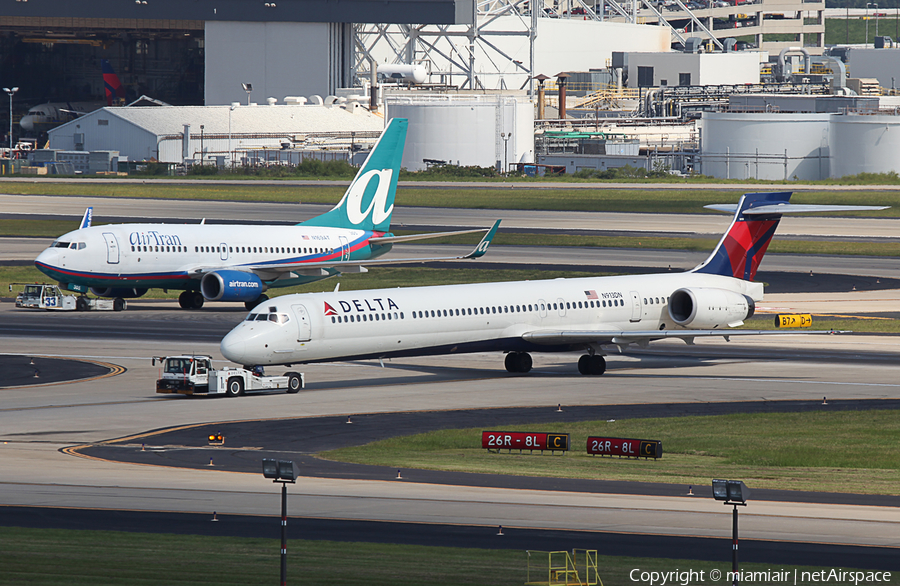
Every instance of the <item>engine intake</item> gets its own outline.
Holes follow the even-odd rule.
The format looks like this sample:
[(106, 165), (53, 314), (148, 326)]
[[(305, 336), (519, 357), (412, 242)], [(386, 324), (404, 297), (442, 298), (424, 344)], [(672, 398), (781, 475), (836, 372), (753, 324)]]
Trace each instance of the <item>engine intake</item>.
[(99, 297), (110, 298), (135, 298), (140, 297), (147, 293), (148, 289), (146, 288), (91, 288), (90, 291), (95, 295)]
[(710, 288), (683, 288), (675, 291), (670, 297), (668, 311), (673, 321), (680, 326), (695, 329), (716, 329), (724, 326), (733, 327), (741, 325), (745, 319), (752, 317), (755, 311), (755, 303), (751, 298), (745, 295), (724, 289)]
[(210, 272), (203, 276), (200, 287), (201, 293), (209, 301), (235, 301), (246, 302), (256, 300), (266, 289), (260, 278), (254, 273), (230, 270)]

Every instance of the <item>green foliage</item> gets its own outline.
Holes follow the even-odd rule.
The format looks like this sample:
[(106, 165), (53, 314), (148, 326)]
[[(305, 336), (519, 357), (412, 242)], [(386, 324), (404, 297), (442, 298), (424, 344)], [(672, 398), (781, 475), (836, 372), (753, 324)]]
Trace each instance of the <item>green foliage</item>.
[(400, 179), (412, 180), (434, 178), (490, 178), (497, 177), (498, 173), (494, 167), (464, 166), (449, 164), (443, 164), (439, 165), (433, 165), (422, 171), (411, 172), (401, 168)]
[(343, 178), (352, 179), (359, 170), (345, 161), (339, 160), (322, 161), (314, 158), (306, 158), (297, 166), (278, 165), (251, 167), (236, 167), (232, 169), (223, 170), (218, 174), (228, 176), (254, 178), (283, 178), (288, 179), (304, 177), (338, 179)]
[(896, 171), (892, 171), (885, 173), (878, 173), (864, 172), (828, 181), (828, 183), (847, 185), (896, 185), (900, 184), (900, 176)]
[(609, 180), (632, 179), (667, 178), (671, 176), (668, 172), (668, 167), (664, 165), (655, 165), (653, 170), (649, 171), (640, 167), (633, 167), (627, 164), (623, 167), (608, 168), (604, 170), (594, 169), (582, 169), (575, 172), (573, 176), (580, 179), (602, 179)]
[(188, 173), (189, 176), (215, 176), (219, 174), (218, 168), (214, 165), (201, 164), (199, 165), (194, 165), (189, 168)]
[(166, 163), (152, 162), (148, 162), (133, 174), (140, 176), (170, 176), (170, 165)]

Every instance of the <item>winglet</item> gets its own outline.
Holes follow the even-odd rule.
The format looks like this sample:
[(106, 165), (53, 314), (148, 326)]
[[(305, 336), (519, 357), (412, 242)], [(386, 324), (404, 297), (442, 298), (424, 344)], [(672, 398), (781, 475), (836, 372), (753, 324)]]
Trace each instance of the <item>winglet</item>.
[(498, 229), (501, 222), (499, 218), (487, 233), (482, 239), (478, 245), (470, 254), (462, 258), (471, 259), (482, 257), (487, 252), (488, 248)]
[(79, 229), (83, 229), (91, 227), (92, 217), (92, 207), (85, 208), (86, 209), (80, 225)]

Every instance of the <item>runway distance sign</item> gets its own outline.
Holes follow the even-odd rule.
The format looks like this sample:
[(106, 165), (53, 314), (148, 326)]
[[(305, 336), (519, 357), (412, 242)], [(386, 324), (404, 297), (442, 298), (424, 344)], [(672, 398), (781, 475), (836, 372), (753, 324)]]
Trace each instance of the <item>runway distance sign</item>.
[(775, 328), (785, 328), (810, 327), (812, 324), (812, 314), (779, 314), (775, 316)]
[(653, 440), (600, 437), (587, 437), (587, 453), (592, 455), (646, 458), (660, 458), (663, 452), (661, 441)]
[(482, 448), (490, 450), (511, 449), (549, 451), (569, 451), (569, 434), (565, 433), (505, 432), (501, 431), (482, 431)]

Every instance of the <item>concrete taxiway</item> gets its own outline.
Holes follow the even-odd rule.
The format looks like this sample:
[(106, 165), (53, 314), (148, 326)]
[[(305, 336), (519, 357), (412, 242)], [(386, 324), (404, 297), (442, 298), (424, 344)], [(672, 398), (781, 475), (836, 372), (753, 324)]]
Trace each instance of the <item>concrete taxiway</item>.
[[(150, 365), (149, 356), (187, 350), (218, 355), (216, 344), (196, 342), (188, 346), (135, 339), (102, 339), (0, 338), (0, 353), (81, 356), (123, 366), (125, 373), (86, 382), (0, 389), (0, 504), (37, 507), (57, 506), (128, 510), (268, 515), (277, 489), (256, 474), (241, 474), (201, 465), (195, 470), (120, 463), (68, 455), (63, 448), (135, 435), (130, 449), (141, 450), (140, 434), (158, 428), (229, 421), (408, 411), (426, 411), (523, 406), (581, 405), (795, 400), (900, 398), (900, 377), (895, 340), (890, 337), (791, 336), (778, 342), (760, 339), (729, 344), (730, 354), (721, 354), (710, 344), (707, 357), (683, 356), (676, 345), (658, 355), (610, 356), (608, 374), (599, 379), (576, 374), (575, 355), (536, 355), (533, 375), (512, 377), (502, 370), (500, 354), (481, 354), (390, 361), (383, 369), (376, 361), (305, 366), (309, 389), (298, 395), (273, 394), (232, 399), (187, 398), (156, 395), (153, 391), (158, 369)], [(403, 479), (363, 480), (308, 477), (291, 490), (291, 509), (316, 518), (578, 530), (654, 535), (728, 537), (730, 512), (713, 500), (688, 497), (566, 492), (517, 488), (465, 487), (416, 482), (415, 471), (407, 471)], [(894, 507), (760, 501), (741, 514), (742, 534), (748, 538), (900, 548), (900, 515)], [(861, 353), (875, 358), (856, 361)]]

